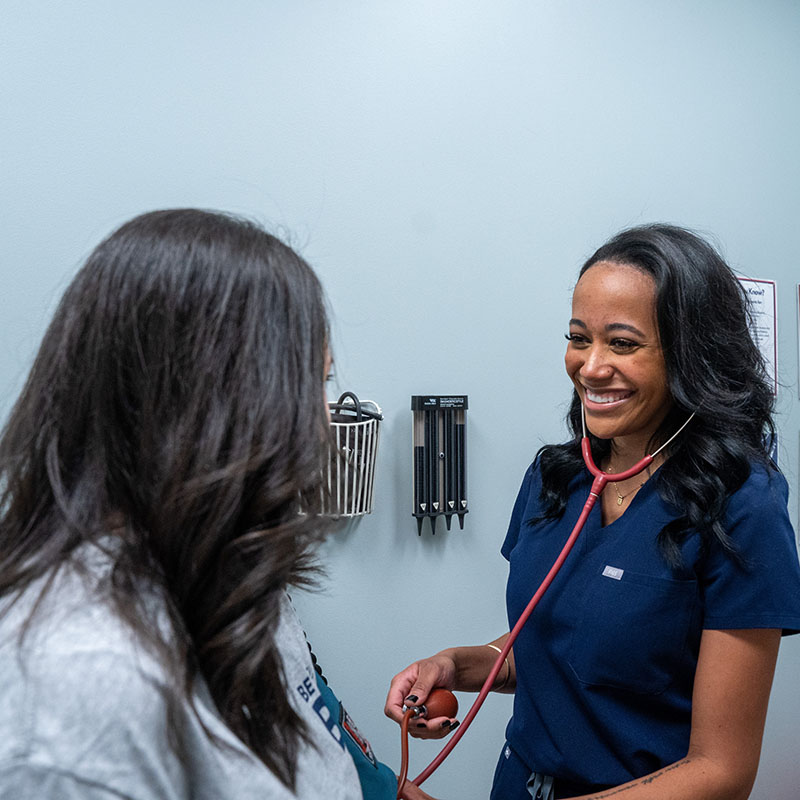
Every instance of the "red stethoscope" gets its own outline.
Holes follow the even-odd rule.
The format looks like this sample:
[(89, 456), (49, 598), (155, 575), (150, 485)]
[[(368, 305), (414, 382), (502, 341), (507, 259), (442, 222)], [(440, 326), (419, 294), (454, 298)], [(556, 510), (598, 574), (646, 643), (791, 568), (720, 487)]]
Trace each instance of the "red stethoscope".
[[(585, 466), (594, 478), (587, 498), (575, 526), (556, 560), (524, 610), (509, 635), (473, 704), (458, 729), (434, 759), (412, 782), (419, 787), (441, 764), (464, 735), (492, 688), (519, 633), (541, 598), (554, 579), (573, 547), (591, 511), (606, 485), (610, 482), (617, 483), (633, 477), (647, 468), (658, 454), (668, 446), (686, 427), (695, 415), (694, 411), (681, 426), (664, 444), (651, 454), (646, 456), (626, 471), (615, 474), (605, 473), (595, 465), (586, 431), (584, 410), (582, 405), (581, 410), (582, 432), (581, 449)], [(398, 799), (406, 780), (408, 765), (408, 725), (411, 718), (422, 716), (431, 718), (441, 716), (454, 717), (458, 709), (458, 704), (454, 695), (447, 689), (434, 689), (422, 706), (409, 707), (405, 712), (401, 729), (402, 751), (400, 775), (398, 779)]]

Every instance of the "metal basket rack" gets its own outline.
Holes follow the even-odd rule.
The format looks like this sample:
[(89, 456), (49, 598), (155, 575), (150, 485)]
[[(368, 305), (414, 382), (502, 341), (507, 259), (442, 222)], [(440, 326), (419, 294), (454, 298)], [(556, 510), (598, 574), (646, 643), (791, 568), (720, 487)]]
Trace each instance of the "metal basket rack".
[(332, 432), (327, 470), (327, 492), (323, 497), (323, 514), (333, 517), (355, 517), (372, 513), (375, 469), (381, 422), (383, 415), (378, 405), (371, 401), (360, 401), (353, 392), (344, 392), (335, 403), (329, 403)]

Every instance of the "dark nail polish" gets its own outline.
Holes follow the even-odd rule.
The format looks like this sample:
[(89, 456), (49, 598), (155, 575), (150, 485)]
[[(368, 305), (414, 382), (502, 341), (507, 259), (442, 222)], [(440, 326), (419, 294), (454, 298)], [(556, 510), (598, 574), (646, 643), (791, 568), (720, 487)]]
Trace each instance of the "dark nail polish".
[(415, 695), (410, 695), (405, 698), (405, 702), (411, 703), (415, 703), (418, 701), (418, 697)]
[(442, 723), (441, 724), (441, 728), (444, 729), (448, 728), (451, 724), (450, 721), (446, 720)]
[(456, 729), (460, 724), (459, 720), (458, 722), (457, 720), (456, 722), (452, 724), (450, 729), (451, 731)]
[(417, 723), (416, 727), (419, 728), (424, 728), (426, 727), (425, 723)]

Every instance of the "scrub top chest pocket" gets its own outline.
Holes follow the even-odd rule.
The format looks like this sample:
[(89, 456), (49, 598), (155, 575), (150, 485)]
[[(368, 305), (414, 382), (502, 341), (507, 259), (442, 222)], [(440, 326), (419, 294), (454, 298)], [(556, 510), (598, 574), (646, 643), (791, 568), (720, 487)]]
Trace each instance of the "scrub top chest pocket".
[(578, 680), (585, 684), (616, 688), (644, 695), (655, 695), (667, 689), (679, 669), (689, 637), (693, 614), (697, 603), (697, 583), (692, 580), (677, 580), (638, 573), (608, 565), (593, 574), (584, 594), (579, 619), (571, 643), (569, 663)]

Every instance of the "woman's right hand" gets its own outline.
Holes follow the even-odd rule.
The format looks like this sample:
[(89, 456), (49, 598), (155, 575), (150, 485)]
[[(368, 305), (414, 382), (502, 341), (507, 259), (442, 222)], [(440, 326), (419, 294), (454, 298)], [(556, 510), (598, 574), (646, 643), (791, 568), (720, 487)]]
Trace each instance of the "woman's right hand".
[[(405, 706), (418, 706), (424, 704), (431, 691), (436, 688), (455, 689), (456, 665), (452, 657), (443, 652), (429, 658), (416, 661), (398, 674), (392, 679), (384, 710), (386, 715), (400, 724), (405, 713)], [(409, 732), (413, 737), (420, 738), (436, 739), (444, 737), (458, 726), (458, 719), (439, 716), (432, 719), (412, 718), (409, 723)]]

